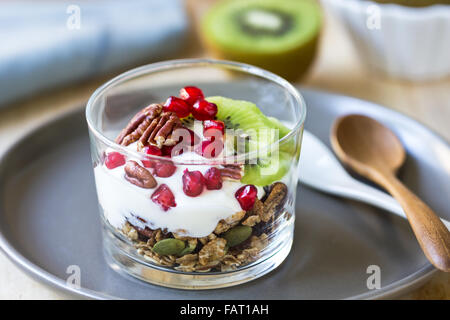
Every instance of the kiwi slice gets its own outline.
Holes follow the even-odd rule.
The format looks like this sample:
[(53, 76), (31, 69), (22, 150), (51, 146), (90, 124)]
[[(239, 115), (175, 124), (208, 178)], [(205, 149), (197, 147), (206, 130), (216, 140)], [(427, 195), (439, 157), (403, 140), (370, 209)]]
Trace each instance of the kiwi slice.
[(278, 155), (273, 155), (270, 157), (258, 162), (258, 164), (253, 164), (245, 165), (244, 171), (244, 175), (241, 179), (241, 182), (245, 184), (253, 184), (259, 186), (265, 186), (270, 185), (275, 182), (283, 178), (288, 171), (291, 162), (290, 160), (292, 157), (288, 154), (283, 152), (279, 152)]
[(290, 129), (288, 128), (276, 118), (272, 117), (267, 117), (267, 118), (270, 122), (272, 126), (279, 130), (279, 137), (281, 138), (287, 135), (290, 131)]
[[(261, 135), (260, 129), (279, 129), (279, 134), (283, 136), (290, 131), (280, 122), (274, 118), (266, 117), (254, 103), (241, 100), (236, 100), (219, 96), (205, 98), (207, 101), (215, 103), (218, 107), (217, 119), (223, 121), (228, 129), (241, 129), (248, 137), (248, 144), (250, 149), (257, 150), (257, 148), (263, 148), (275, 142), (281, 136)], [(268, 185), (282, 178), (287, 172), (289, 168), (291, 156), (286, 152), (287, 150), (280, 149), (277, 153), (269, 152), (264, 157), (260, 154), (255, 164), (246, 164), (244, 170), (244, 175), (241, 181), (247, 184), (252, 184), (262, 186)]]
[[(253, 183), (259, 186), (267, 186), (279, 180), (288, 172), (292, 157), (291, 153), (293, 149), (294, 141), (291, 141), (286, 144), (280, 146), (280, 150), (278, 154), (271, 154), (269, 158), (259, 159), (258, 165), (249, 165), (245, 167), (245, 172), (241, 182), (247, 184), (251, 184)], [(279, 138), (281, 138), (288, 134), (291, 131), (277, 119), (272, 117), (267, 117), (268, 125), (279, 130)]]
[[(282, 123), (277, 119), (272, 117), (267, 117), (267, 118), (273, 127), (279, 130), (278, 133), (280, 139), (288, 134), (291, 130)], [(295, 148), (295, 143), (292, 139), (279, 146), (280, 150), (291, 154), (293, 153)]]
[(259, 66), (278, 74), (289, 80), (295, 80), (305, 73), (312, 63), (316, 52), (319, 33), (321, 25), (321, 15), (319, 5), (313, 0), (225, 0), (217, 3), (204, 17), (201, 28), (203, 41), (220, 58), (239, 61)]
[[(279, 137), (263, 135), (264, 131), (259, 130), (264, 128), (271, 129), (275, 127), (254, 103), (242, 100), (236, 100), (219, 96), (205, 98), (210, 102), (214, 103), (218, 106), (217, 119), (224, 121), (227, 129), (242, 130), (248, 137), (248, 144), (250, 149), (255, 150), (258, 148), (262, 148), (276, 141)], [(246, 152), (251, 151), (247, 149)]]

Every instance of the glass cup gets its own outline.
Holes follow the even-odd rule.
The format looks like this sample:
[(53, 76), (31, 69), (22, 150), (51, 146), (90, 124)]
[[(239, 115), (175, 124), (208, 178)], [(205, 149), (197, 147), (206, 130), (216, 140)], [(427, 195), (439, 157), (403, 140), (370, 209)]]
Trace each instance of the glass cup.
[[(284, 79), (262, 69), (239, 63), (205, 59), (188, 59), (156, 63), (140, 67), (121, 74), (97, 89), (87, 103), (86, 114), (90, 136), (91, 150), (101, 218), (105, 256), (109, 265), (116, 271), (133, 276), (147, 282), (169, 287), (188, 289), (205, 289), (232, 286), (258, 278), (276, 268), (288, 255), (292, 245), (295, 215), (295, 200), (298, 166), (303, 128), (306, 112), (305, 103), (296, 89)], [(217, 96), (246, 101), (256, 104), (256, 110), (244, 102), (232, 102), (235, 109), (223, 119), (227, 129), (223, 136), (208, 137), (202, 127), (203, 123), (190, 117), (179, 120), (179, 129), (191, 128), (196, 135), (175, 139), (175, 129), (162, 140), (143, 139), (146, 119), (167, 124), (159, 109), (169, 96), (176, 96), (184, 86), (195, 86), (202, 89), (206, 97)], [(218, 142), (212, 154), (205, 154), (204, 141)], [(223, 108), (220, 98), (206, 98)], [(173, 143), (184, 148), (175, 154)], [(151, 104), (160, 104), (144, 109)]]

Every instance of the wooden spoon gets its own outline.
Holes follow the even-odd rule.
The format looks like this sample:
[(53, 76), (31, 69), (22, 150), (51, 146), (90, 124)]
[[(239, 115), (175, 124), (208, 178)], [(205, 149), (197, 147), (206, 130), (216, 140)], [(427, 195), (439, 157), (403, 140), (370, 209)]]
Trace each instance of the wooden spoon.
[(338, 118), (334, 123), (331, 134), (331, 143), (333, 148), (340, 160), (361, 175), (385, 188), (400, 204), (404, 210), (409, 222), (422, 249), (429, 261), (437, 268), (446, 272), (450, 272), (450, 235), (449, 231), (431, 209), (398, 180), (395, 175), (397, 171), (405, 161), (406, 153), (401, 143), (392, 131), (373, 119), (362, 115), (349, 115)]

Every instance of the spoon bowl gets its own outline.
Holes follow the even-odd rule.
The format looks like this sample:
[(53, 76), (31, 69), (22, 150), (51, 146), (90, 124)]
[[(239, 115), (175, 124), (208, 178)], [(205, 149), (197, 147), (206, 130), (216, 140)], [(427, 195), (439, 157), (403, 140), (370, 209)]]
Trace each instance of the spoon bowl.
[(390, 130), (378, 122), (366, 116), (360, 115), (350, 115), (337, 119), (332, 130), (332, 143), (335, 150), (339, 157), (346, 163), (351, 162), (350, 166), (363, 176), (367, 175), (367, 170), (372, 167), (378, 170), (387, 170), (395, 172), (403, 165), (406, 158), (406, 153), (398, 137)]
[(450, 232), (431, 209), (396, 178), (395, 173), (405, 161), (406, 153), (401, 143), (393, 132), (375, 120), (361, 115), (348, 115), (338, 118), (334, 123), (331, 134), (331, 144), (340, 160), (361, 175), (385, 188), (401, 205), (424, 253), (430, 262), (437, 268), (446, 272), (450, 272)]

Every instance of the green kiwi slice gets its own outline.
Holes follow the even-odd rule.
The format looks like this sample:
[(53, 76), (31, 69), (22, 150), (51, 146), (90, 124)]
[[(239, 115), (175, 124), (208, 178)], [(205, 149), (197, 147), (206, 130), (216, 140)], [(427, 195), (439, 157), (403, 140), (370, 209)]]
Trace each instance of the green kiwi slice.
[(272, 117), (268, 117), (266, 118), (270, 121), (271, 125), (279, 130), (279, 134), (280, 138), (281, 138), (287, 135), (290, 131), (290, 129), (288, 128), (276, 118)]
[(272, 154), (271, 157), (265, 159), (257, 164), (253, 164), (245, 165), (244, 171), (244, 175), (241, 179), (241, 182), (245, 184), (253, 184), (259, 186), (265, 186), (270, 185), (275, 182), (283, 178), (289, 170), (291, 156), (283, 152), (280, 152), (276, 155)]
[[(218, 112), (216, 116), (218, 120), (224, 121), (227, 129), (241, 129), (248, 137), (249, 148), (255, 150), (266, 147), (288, 133), (290, 130), (275, 118), (266, 117), (254, 103), (241, 100), (236, 100), (219, 96), (205, 98), (207, 101), (215, 103), (218, 108)], [(259, 156), (255, 163), (245, 165), (244, 175), (241, 181), (247, 184), (252, 184), (262, 186), (268, 185), (282, 178), (287, 172), (289, 168), (291, 156), (285, 150), (281, 149), (268, 152), (266, 156)], [(279, 135), (261, 135), (260, 129), (279, 129)], [(250, 151), (247, 149), (241, 151)]]
[(256, 65), (276, 73), (290, 80), (295, 80), (305, 73), (313, 61), (317, 47), (317, 42), (321, 25), (321, 17), (320, 8), (314, 0), (225, 0), (217, 3), (205, 16), (201, 29), (203, 41), (218, 57)]
[(209, 97), (208, 96), (207, 101), (214, 103), (218, 106), (217, 119), (224, 121), (227, 129), (241, 130), (248, 134), (250, 144), (258, 144), (254, 146), (261, 148), (265, 145), (273, 143), (276, 138), (274, 137), (271, 139), (258, 135), (258, 130), (264, 128), (274, 128), (269, 123), (266, 116), (261, 111), (254, 103), (242, 100), (236, 100), (219, 96)]

